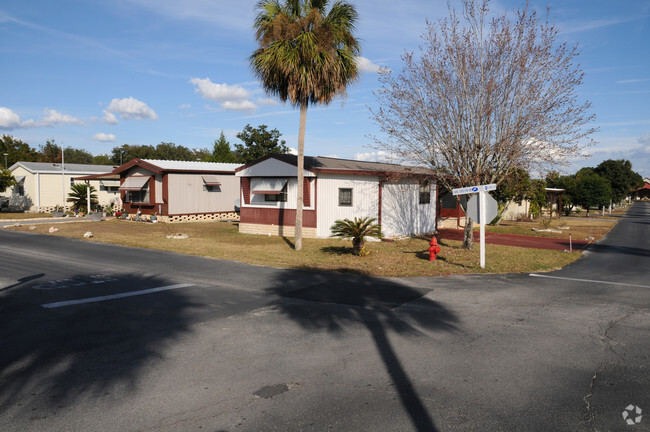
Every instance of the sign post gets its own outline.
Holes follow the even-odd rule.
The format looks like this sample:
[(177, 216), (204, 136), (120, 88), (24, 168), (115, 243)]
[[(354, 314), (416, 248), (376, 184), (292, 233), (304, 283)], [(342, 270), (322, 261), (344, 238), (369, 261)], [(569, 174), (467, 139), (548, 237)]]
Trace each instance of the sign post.
[(489, 184), (485, 185), (481, 185), (452, 189), (452, 195), (459, 195), (477, 193), (479, 194), (478, 214), (471, 216), (469, 213), (469, 202), (468, 205), (468, 210), (465, 216), (474, 219), (478, 219), (480, 228), (480, 264), (481, 268), (485, 268), (485, 223), (486, 219), (493, 219), (496, 215), (493, 210), (496, 209), (491, 207), (489, 211), (486, 211), (486, 207), (488, 207), (487, 198), (493, 201), (495, 200), (486, 193), (489, 191), (496, 190), (496, 184)]

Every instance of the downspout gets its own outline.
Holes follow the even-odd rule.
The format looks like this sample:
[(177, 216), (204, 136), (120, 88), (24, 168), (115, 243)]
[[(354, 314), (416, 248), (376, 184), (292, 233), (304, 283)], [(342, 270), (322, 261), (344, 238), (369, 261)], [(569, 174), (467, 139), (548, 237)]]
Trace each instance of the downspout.
[(36, 190), (37, 208), (37, 212), (40, 213), (41, 212), (40, 197), (40, 173), (37, 172), (36, 175)]
[(378, 193), (378, 224), (381, 231), (382, 217), (382, 200), (383, 186), (386, 181), (387, 181), (386, 178), (382, 178), (384, 179), (379, 179), (378, 186), (379, 186)]

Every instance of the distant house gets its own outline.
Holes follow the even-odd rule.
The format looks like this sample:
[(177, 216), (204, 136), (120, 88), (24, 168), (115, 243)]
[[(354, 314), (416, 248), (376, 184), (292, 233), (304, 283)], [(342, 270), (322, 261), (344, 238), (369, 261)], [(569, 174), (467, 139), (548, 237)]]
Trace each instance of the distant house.
[(297, 185), (297, 157), (293, 155), (270, 155), (237, 168), (236, 174), (241, 180), (241, 193), (240, 232), (253, 234), (293, 236), (295, 228), (296, 206), (298, 187), (302, 187), (304, 192), (303, 237), (327, 237), (331, 234), (330, 228), (337, 219), (371, 217), (377, 218), (386, 237), (391, 238), (433, 232), (436, 224), (436, 188), (430, 171), (422, 168), (383, 163), (348, 160), (325, 157), (304, 157), (304, 184)]
[(88, 178), (111, 178), (118, 179), (120, 197), (123, 210), (130, 214), (135, 214), (139, 211), (143, 215), (156, 215), (164, 216), (162, 220), (177, 221), (215, 220), (237, 218), (236, 201), (239, 197), (240, 179), (235, 176), (235, 170), (240, 164), (134, 159), (114, 169), (111, 173)]
[(650, 178), (645, 177), (647, 178), (644, 178), (644, 186), (635, 190), (633, 194), (635, 200), (644, 200), (650, 199)]
[[(113, 166), (77, 164), (69, 164), (30, 162), (16, 162), (9, 169), (18, 183), (7, 190), (3, 195), (8, 198), (8, 205), (10, 209), (37, 212), (50, 212), (57, 206), (65, 207), (70, 205), (66, 201), (71, 190), (71, 185), (85, 182), (79, 179), (86, 176), (109, 173), (113, 170)], [(100, 205), (108, 205), (119, 197), (119, 182), (115, 181), (95, 179), (90, 181), (90, 185), (95, 187), (98, 200)]]

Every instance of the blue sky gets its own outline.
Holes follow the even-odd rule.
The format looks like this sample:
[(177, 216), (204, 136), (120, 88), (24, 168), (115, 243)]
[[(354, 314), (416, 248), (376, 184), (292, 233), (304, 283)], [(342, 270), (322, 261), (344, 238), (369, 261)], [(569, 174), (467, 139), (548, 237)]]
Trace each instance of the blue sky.
[[(123, 144), (154, 145), (164, 141), (195, 148), (210, 148), (222, 129), (231, 143), (239, 142), (235, 135), (247, 125), (265, 124), (280, 131), (290, 147), (297, 147), (299, 114), (293, 107), (268, 99), (249, 70), (247, 59), (256, 46), (251, 28), (256, 0), (9, 0), (1, 0), (0, 11), (0, 133), (13, 135), (37, 148), (51, 138), (66, 146), (85, 149), (93, 154), (110, 153), (112, 148)], [(544, 10), (547, 3), (562, 31), (561, 38), (581, 48), (580, 62), (586, 75), (578, 96), (591, 100), (600, 130), (594, 137), (598, 144), (590, 149), (591, 157), (574, 161), (568, 172), (612, 158), (631, 160), (635, 171), (650, 177), (650, 3), (646, 0), (559, 0), (543, 1), (531, 0), (531, 6)], [(446, 2), (417, 0), (353, 0), (360, 17), (356, 32), (362, 43), (363, 71), (360, 81), (349, 89), (347, 96), (324, 107), (310, 107), (307, 121), (306, 154), (375, 160), (380, 156), (368, 136), (377, 132), (368, 108), (376, 104), (372, 91), (378, 89), (377, 70), (380, 66), (400, 71), (403, 52), (417, 50), (427, 21), (446, 15)], [(500, 0), (490, 3), (493, 11), (508, 10), (523, 6), (523, 1)]]

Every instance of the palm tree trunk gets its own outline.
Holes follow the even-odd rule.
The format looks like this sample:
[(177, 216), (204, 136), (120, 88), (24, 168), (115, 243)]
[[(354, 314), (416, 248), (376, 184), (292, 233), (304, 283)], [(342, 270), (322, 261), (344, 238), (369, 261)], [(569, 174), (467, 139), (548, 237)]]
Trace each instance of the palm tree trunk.
[(473, 240), (473, 225), (474, 225), (473, 221), (470, 217), (466, 216), (466, 221), (464, 231), (464, 235), (463, 248), (470, 250), (473, 250), (474, 241)]
[(295, 223), (295, 229), (294, 244), (295, 250), (302, 250), (302, 223), (303, 219), (304, 179), (304, 146), (306, 122), (307, 103), (302, 103), (300, 109), (300, 120), (298, 142), (297, 173), (297, 203)]

